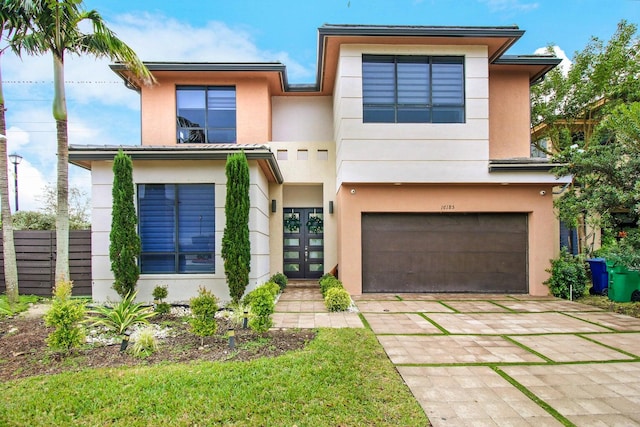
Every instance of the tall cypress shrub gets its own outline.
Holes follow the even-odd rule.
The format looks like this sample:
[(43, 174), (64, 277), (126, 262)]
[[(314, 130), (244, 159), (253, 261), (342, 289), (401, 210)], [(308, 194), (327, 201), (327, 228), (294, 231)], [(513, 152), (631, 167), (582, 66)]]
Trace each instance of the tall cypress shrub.
[(110, 237), (110, 253), (111, 268), (115, 279), (113, 287), (123, 299), (128, 294), (134, 291), (139, 275), (139, 268), (137, 260), (141, 249), (140, 239), (137, 233), (137, 217), (134, 204), (134, 188), (132, 176), (132, 160), (120, 149), (114, 160), (113, 171), (114, 177), (112, 191), (112, 219)]
[(249, 218), (249, 209), (250, 205), (249, 190), (250, 181), (248, 164), (245, 154), (241, 152), (228, 156), (226, 166), (227, 187), (225, 208), (226, 222), (222, 243), (221, 255), (224, 260), (224, 266), (230, 293), (233, 301), (238, 302), (243, 295), (249, 281), (250, 261)]

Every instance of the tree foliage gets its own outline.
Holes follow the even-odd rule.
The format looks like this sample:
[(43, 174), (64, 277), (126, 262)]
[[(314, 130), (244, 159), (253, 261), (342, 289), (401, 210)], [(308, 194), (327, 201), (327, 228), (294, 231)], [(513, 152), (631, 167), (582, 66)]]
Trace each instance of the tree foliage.
[[(95, 10), (85, 11), (82, 0), (32, 0), (23, 4), (30, 15), (29, 31), (16, 33), (12, 40), (13, 49), (20, 55), (23, 51), (29, 54), (40, 55), (50, 53), (53, 58), (54, 96), (52, 109), (57, 131), (57, 204), (56, 227), (57, 240), (56, 259), (56, 280), (63, 280), (69, 277), (69, 251), (68, 170), (68, 121), (65, 91), (64, 58), (67, 53), (82, 55), (92, 55), (96, 57), (106, 57), (112, 60), (121, 62), (146, 83), (152, 83), (154, 79), (144, 64), (139, 60), (134, 51), (121, 40), (108, 28), (100, 15)], [(90, 31), (84, 32), (85, 24), (90, 25)]]
[(114, 274), (114, 283), (113, 287), (122, 298), (134, 291), (140, 272), (137, 260), (141, 250), (141, 243), (137, 231), (137, 216), (134, 203), (134, 188), (132, 174), (132, 161), (121, 149), (114, 159), (113, 169), (112, 206), (112, 219), (110, 237), (110, 246), (109, 251), (111, 263), (111, 269)]
[[(75, 186), (70, 186), (68, 192), (69, 200), (68, 198), (69, 219), (70, 229), (86, 229), (90, 228), (90, 220), (89, 215), (90, 205), (90, 201), (89, 197), (85, 191)], [(43, 189), (42, 194), (36, 198), (40, 203), (39, 209), (45, 214), (55, 216), (57, 211), (57, 190), (55, 185), (51, 184), (47, 184)]]
[[(13, 225), (9, 201), (7, 149), (5, 106), (2, 81), (0, 72), (0, 135), (3, 135), (0, 139), (0, 215), (2, 222), (4, 276), (8, 300), (11, 305), (18, 303), (18, 274), (13, 233)], [(27, 31), (30, 18), (21, 1), (15, 0), (4, 0), (0, 5), (0, 41), (8, 41), (0, 47), (0, 60), (2, 55), (12, 44), (12, 39), (18, 35)]]
[(249, 218), (249, 209), (250, 205), (249, 192), (250, 177), (248, 164), (245, 154), (241, 152), (228, 156), (226, 167), (227, 187), (225, 208), (226, 222), (222, 244), (222, 250), (221, 255), (224, 260), (224, 266), (229, 288), (230, 295), (236, 304), (242, 297), (249, 281), (250, 261)]
[(553, 159), (563, 165), (554, 171), (559, 176), (572, 175), (573, 181), (556, 201), (560, 219), (575, 227), (583, 217), (593, 225), (607, 229), (613, 226), (612, 212), (629, 211), (637, 221), (640, 208), (640, 105), (640, 42), (636, 33), (637, 27), (622, 20), (608, 43), (593, 37), (586, 47), (575, 55), (573, 64), (567, 74), (555, 69), (548, 74), (544, 82), (532, 88), (532, 124), (539, 140), (551, 141)]

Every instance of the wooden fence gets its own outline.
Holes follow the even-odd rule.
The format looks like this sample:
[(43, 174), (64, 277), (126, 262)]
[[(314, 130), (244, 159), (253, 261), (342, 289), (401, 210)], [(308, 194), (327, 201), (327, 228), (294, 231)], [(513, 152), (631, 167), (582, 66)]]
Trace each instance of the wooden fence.
[[(20, 294), (26, 294), (42, 296), (51, 296), (55, 281), (56, 243), (56, 231), (38, 231), (24, 230), (14, 232), (14, 240), (18, 269), (19, 290)], [(91, 268), (91, 230), (74, 230), (70, 232), (69, 252), (70, 276), (74, 284), (73, 295), (80, 296), (90, 296), (92, 279)], [(0, 293), (5, 293), (4, 270), (1, 233), (0, 234), (0, 275)]]

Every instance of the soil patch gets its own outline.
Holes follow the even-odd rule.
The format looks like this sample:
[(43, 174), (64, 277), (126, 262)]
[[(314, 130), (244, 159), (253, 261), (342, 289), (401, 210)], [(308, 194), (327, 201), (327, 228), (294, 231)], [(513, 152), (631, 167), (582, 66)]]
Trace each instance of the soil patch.
[(51, 351), (46, 344), (46, 338), (53, 329), (46, 327), (41, 316), (19, 316), (12, 318), (0, 318), (0, 381), (4, 381), (38, 375), (77, 371), (89, 368), (114, 368), (126, 366), (152, 365), (162, 363), (183, 363), (199, 361), (245, 361), (265, 357), (274, 357), (293, 350), (301, 349), (315, 337), (316, 332), (312, 330), (272, 330), (264, 334), (258, 334), (249, 329), (235, 329), (235, 349), (230, 349), (227, 333), (232, 324), (226, 319), (218, 319), (218, 335), (204, 339), (204, 346), (200, 338), (192, 334), (186, 318), (164, 315), (154, 317), (151, 323), (158, 325), (165, 333), (158, 341), (158, 351), (145, 358), (136, 357), (129, 352), (120, 352), (120, 343), (108, 345), (100, 343), (88, 344), (68, 355), (64, 355)]

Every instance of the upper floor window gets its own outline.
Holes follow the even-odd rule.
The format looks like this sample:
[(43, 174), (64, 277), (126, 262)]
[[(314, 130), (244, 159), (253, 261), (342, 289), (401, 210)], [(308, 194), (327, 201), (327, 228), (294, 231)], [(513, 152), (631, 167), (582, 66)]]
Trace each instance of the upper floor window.
[(235, 87), (229, 86), (179, 86), (176, 91), (177, 109), (177, 143), (236, 143), (236, 92)]
[(464, 57), (370, 55), (363, 55), (363, 122), (368, 123), (463, 123), (465, 119)]

